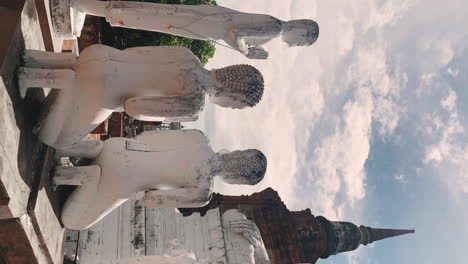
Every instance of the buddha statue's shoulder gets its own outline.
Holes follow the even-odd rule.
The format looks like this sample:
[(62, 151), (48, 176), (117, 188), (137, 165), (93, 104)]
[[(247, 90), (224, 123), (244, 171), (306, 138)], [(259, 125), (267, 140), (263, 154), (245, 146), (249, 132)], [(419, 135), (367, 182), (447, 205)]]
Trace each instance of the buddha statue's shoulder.
[(188, 48), (180, 46), (150, 46), (146, 47), (139, 47), (129, 48), (124, 50), (125, 54), (120, 56), (120, 60), (131, 62), (151, 63), (151, 64), (164, 66), (169, 64), (173, 65), (177, 65), (183, 70), (191, 70), (195, 68), (202, 67), (201, 63), (199, 60)]
[(174, 105), (177, 105), (177, 108), (173, 109), (172, 116), (186, 116), (188, 112), (192, 116), (198, 116), (199, 113), (203, 111), (205, 103), (205, 91), (201, 85), (196, 85), (198, 84), (194, 82), (189, 84), (193, 85), (191, 93), (185, 94), (177, 97), (177, 102), (174, 102)]
[(283, 22), (280, 20), (270, 15), (262, 14), (242, 14), (233, 16), (233, 22), (237, 25), (236, 28), (241, 31), (244, 31), (244, 35), (261, 35), (276, 34), (282, 31)]
[(236, 14), (241, 13), (241, 12), (226, 7), (214, 5), (178, 5), (179, 10), (192, 10), (197, 11), (201, 13), (212, 15), (223, 14)]
[(190, 68), (194, 67), (192, 66), (198, 67), (202, 67), (202, 65), (200, 61), (196, 55), (189, 49), (185, 47), (181, 46), (159, 46), (154, 48), (159, 48), (161, 49), (159, 53), (163, 53), (166, 58), (174, 63), (181, 65), (186, 64)]
[(281, 20), (275, 17), (268, 14), (248, 13), (243, 13), (239, 12), (235, 14), (232, 16), (238, 19), (249, 19), (250, 21), (250, 23), (276, 23), (281, 22)]
[(182, 137), (189, 137), (198, 142), (203, 143), (209, 144), (209, 140), (203, 132), (197, 129), (188, 129), (184, 130), (179, 130), (178, 133), (180, 133)]
[(110, 4), (111, 9), (120, 13), (127, 13), (125, 12), (133, 13), (136, 11), (151, 14), (163, 16), (191, 17), (197, 17), (209, 15), (215, 15), (233, 13), (241, 13), (235, 10), (220, 6), (214, 5), (186, 5), (164, 4), (147, 2), (135, 1), (111, 1)]
[(145, 46), (141, 47), (126, 48), (123, 52), (141, 55), (155, 57), (153, 56), (164, 57), (193, 57), (195, 56), (188, 48), (180, 46)]

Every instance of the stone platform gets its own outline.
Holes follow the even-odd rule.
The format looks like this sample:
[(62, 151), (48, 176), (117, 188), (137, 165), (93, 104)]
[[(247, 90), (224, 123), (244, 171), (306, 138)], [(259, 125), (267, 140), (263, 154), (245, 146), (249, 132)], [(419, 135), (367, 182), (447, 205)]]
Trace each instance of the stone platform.
[(199, 260), (207, 259), (216, 260), (212, 263), (227, 263), (225, 255), (225, 245), (219, 208), (211, 209), (202, 218), (198, 212), (188, 217), (184, 217), (173, 208), (145, 208), (141, 201), (144, 192), (133, 195), (127, 201), (89, 229), (81, 231), (67, 231), (66, 248), (66, 264), (116, 264), (126, 259), (148, 256), (159, 256), (163, 255), (168, 244), (175, 239), (184, 245), (184, 249), (191, 250)]
[(20, 55), (25, 48), (52, 51), (61, 51), (63, 41), (53, 37), (48, 14), (48, 0), (5, 0), (0, 2), (0, 58), (0, 263), (29, 264), (61, 264), (63, 260), (63, 248), (64, 230), (57, 216), (60, 209), (63, 189), (51, 190), (49, 173), (54, 162), (53, 155), (53, 150), (38, 142), (36, 137), (32, 133), (33, 125), (38, 121), (41, 105), (41, 101), (45, 96), (46, 91), (42, 89), (31, 89), (25, 101), (19, 98), (15, 73), (21, 62)]

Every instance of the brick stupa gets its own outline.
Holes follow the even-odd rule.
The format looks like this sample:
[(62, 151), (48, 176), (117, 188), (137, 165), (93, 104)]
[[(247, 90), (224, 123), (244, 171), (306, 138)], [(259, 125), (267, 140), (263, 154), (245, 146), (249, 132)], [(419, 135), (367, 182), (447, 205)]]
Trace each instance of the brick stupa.
[(275, 190), (268, 188), (263, 191), (249, 196), (226, 196), (215, 194), (210, 204), (202, 208), (194, 209), (179, 209), (186, 217), (194, 212), (199, 212), (203, 215), (207, 210), (219, 207), (222, 212), (232, 209), (238, 209), (257, 225), (260, 231), (271, 262), (273, 264), (316, 263), (319, 258), (324, 259), (336, 254), (357, 249), (361, 245), (366, 245), (375, 241), (406, 234), (414, 233), (414, 230), (378, 229), (362, 226), (347, 222), (337, 222), (331, 221), (321, 216), (315, 217), (309, 209), (301, 211), (289, 211)]

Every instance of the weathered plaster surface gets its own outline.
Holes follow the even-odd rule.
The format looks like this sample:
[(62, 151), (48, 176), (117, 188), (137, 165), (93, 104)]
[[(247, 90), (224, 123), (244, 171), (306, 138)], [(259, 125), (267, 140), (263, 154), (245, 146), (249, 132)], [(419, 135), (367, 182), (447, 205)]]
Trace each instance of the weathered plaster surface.
[(80, 232), (72, 231), (67, 232), (68, 239), (67, 246), (68, 257), (74, 259), (74, 253), (77, 245), (74, 241), (78, 240), (77, 262), (83, 264), (118, 263), (132, 259), (145, 256), (161, 256), (165, 254), (167, 246), (175, 239), (184, 244), (186, 248), (192, 250), (195, 255), (201, 263), (208, 260), (217, 260), (216, 264), (221, 263), (226, 263), (223, 234), (221, 224), (221, 217), (218, 209), (210, 210), (205, 217), (195, 214), (189, 217), (184, 217), (173, 209), (164, 209), (144, 208), (139, 200), (145, 193), (138, 193), (91, 228)]
[[(141, 212), (138, 200), (144, 193), (139, 193), (90, 229), (77, 233), (73, 231), (68, 231), (67, 254), (68, 258), (76, 259), (76, 263), (89, 264), (120, 264), (143, 263), (174, 263), (183, 264), (187, 263), (214, 264), (263, 264), (270, 263), (267, 256), (262, 259), (258, 259), (258, 251), (266, 252), (261, 237), (255, 248), (243, 235), (233, 230), (230, 225), (230, 221), (246, 220), (245, 216), (236, 210), (232, 210), (221, 217), (219, 208), (208, 210), (205, 216), (195, 213), (188, 217), (184, 217), (174, 209), (155, 209), (147, 208)], [(75, 241), (78, 240), (78, 250), (76, 251), (77, 246)]]
[(117, 261), (101, 261), (96, 264), (157, 264), (200, 264), (195, 259), (183, 256), (174, 256), (176, 257), (168, 256), (144, 256), (146, 257), (141, 257), (125, 259)]

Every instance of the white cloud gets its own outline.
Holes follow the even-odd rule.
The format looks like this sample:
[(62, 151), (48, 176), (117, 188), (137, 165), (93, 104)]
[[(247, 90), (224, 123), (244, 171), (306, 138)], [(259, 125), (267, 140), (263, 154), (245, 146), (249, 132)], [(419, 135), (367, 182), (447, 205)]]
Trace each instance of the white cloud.
[(406, 175), (402, 174), (398, 174), (394, 176), (394, 179), (399, 182), (404, 184), (408, 182), (407, 177)]
[[(286, 48), (284, 43), (274, 42), (267, 46), (267, 50), (273, 50), (268, 61), (254, 61), (246, 59), (236, 52), (219, 47), (215, 58), (207, 67), (218, 68), (233, 64), (250, 64), (260, 69), (264, 76), (266, 83), (266, 89), (262, 102), (254, 108), (239, 111), (208, 106), (206, 112), (214, 111), (215, 121), (209, 112), (206, 120), (202, 117), (201, 123), (215, 147), (219, 148), (238, 149), (255, 147), (265, 152), (268, 159), (268, 170), (266, 178), (259, 186), (251, 187), (224, 185), (218, 182), (218, 189), (231, 194), (246, 193), (260, 190), (270, 186), (278, 190), (286, 201), (290, 202), (295, 195), (294, 188), (297, 184), (294, 174), (299, 170), (297, 161), (302, 158), (297, 154), (305, 150), (305, 144), (310, 139), (309, 125), (313, 123), (321, 113), (324, 104), (323, 95), (317, 81), (310, 76), (309, 69), (313, 69), (313, 76), (317, 76), (321, 73), (320, 64), (317, 58), (305, 61), (303, 55), (307, 48), (299, 48), (287, 49), (288, 52), (282, 52)], [(247, 4), (240, 4), (236, 1), (224, 1), (224, 5), (248, 12), (268, 13), (285, 20), (290, 19), (291, 15), (288, 10), (297, 8), (295, 4), (287, 5), (270, 5), (263, 1), (257, 1)], [(313, 8), (314, 4), (306, 0), (305, 5)], [(304, 12), (304, 7), (294, 12)], [(303, 18), (294, 14), (294, 18)]]
[(457, 98), (455, 91), (450, 90), (448, 95), (440, 102), (442, 109), (446, 111), (447, 117), (441, 120), (442, 117), (433, 118), (433, 128), (429, 135), (438, 139), (435, 143), (428, 146), (426, 152), (424, 162), (438, 168), (442, 171), (444, 180), (455, 190), (461, 192), (468, 192), (468, 177), (466, 174), (468, 167), (468, 144), (459, 140), (458, 136), (462, 135), (466, 135), (464, 127), (460, 120), (456, 102)]
[[(321, 37), (315, 46), (306, 48), (285, 48), (282, 43), (270, 43), (267, 49), (272, 50), (268, 62), (246, 60), (231, 50), (220, 48), (210, 66), (217, 67), (238, 63), (252, 64), (263, 71), (266, 82), (266, 91), (261, 103), (253, 109), (238, 111), (215, 108), (215, 120), (205, 120), (214, 145), (220, 148), (242, 148), (257, 147), (265, 152), (269, 161), (267, 178), (261, 185), (254, 188), (236, 188), (222, 186), (223, 191), (234, 193), (256, 191), (268, 185), (277, 189), (290, 207), (297, 208), (311, 207), (331, 217), (342, 216), (365, 196), (365, 184), (366, 174), (364, 166), (369, 154), (373, 123), (379, 124), (378, 129), (382, 135), (390, 135), (397, 125), (402, 111), (398, 105), (400, 85), (405, 82), (404, 74), (394, 69), (390, 69), (384, 36), (378, 30), (386, 25), (392, 25), (408, 7), (407, 1), (379, 6), (372, 1), (336, 5), (314, 1), (302, 1), (299, 9), (297, 2), (271, 5), (266, 1), (219, 1), (224, 5), (248, 12), (268, 13), (284, 19), (309, 17), (319, 21), (321, 28)], [(309, 15), (320, 9), (317, 17)], [(313, 188), (313, 195), (308, 188)], [(298, 13), (287, 13), (293, 10)]]
[[(324, 62), (327, 71), (322, 74), (320, 83), (321, 89), (325, 91), (325, 111), (320, 117), (319, 125), (311, 128), (311, 138), (321, 143), (307, 145), (313, 150), (311, 155), (299, 162), (301, 170), (313, 184), (297, 186), (301, 194), (308, 195), (308, 199), (300, 198), (297, 204), (310, 204), (316, 214), (323, 214), (333, 219), (354, 218), (358, 211), (354, 205), (366, 196), (366, 172), (364, 166), (369, 156), (372, 130), (377, 128), (381, 136), (387, 137), (391, 135), (396, 128), (405, 107), (400, 104), (400, 90), (407, 82), (407, 75), (396, 66), (392, 64), (382, 32), (376, 31), (386, 23), (392, 25), (407, 5), (400, 6), (389, 15), (384, 14), (388, 12), (388, 5), (381, 9), (371, 4), (366, 8), (361, 8), (366, 5), (353, 4), (352, 10), (353, 16), (360, 18), (351, 24), (353, 35), (360, 37), (352, 40), (352, 45), (345, 49), (338, 48), (338, 52), (348, 50), (340, 58), (328, 65)], [(369, 21), (363, 19), (364, 15), (354, 13), (358, 10), (362, 11), (372, 9), (375, 13), (369, 14)], [(340, 35), (339, 41), (348, 41), (347, 35), (341, 35), (337, 32), (328, 32)], [(363, 28), (367, 31), (356, 31)], [(372, 34), (372, 37), (361, 37)], [(344, 31), (350, 31), (347, 26)]]
[[(315, 214), (322, 214), (333, 219), (359, 220), (361, 204), (365, 201), (368, 176), (364, 167), (373, 148), (374, 138), (413, 147), (420, 156), (415, 159), (426, 163), (414, 164), (418, 176), (427, 166), (441, 171), (441, 178), (457, 186), (457, 191), (468, 192), (468, 178), (463, 175), (467, 170), (468, 148), (466, 126), (459, 98), (461, 93), (446, 78), (458, 79), (468, 74), (468, 64), (457, 65), (452, 62), (460, 55), (468, 40), (465, 26), (468, 20), (464, 12), (468, 7), (468, 1), (454, 0), (449, 5), (437, 0), (394, 0), (331, 1), (293, 0), (276, 2), (272, 4), (271, 0), (219, 0), (220, 4), (247, 12), (267, 13), (283, 19), (308, 17), (319, 21), (321, 33), (317, 43), (307, 48), (288, 48), (277, 42), (267, 45), (272, 54), (268, 61), (248, 61), (235, 52), (219, 47), (211, 66), (216, 67), (239, 63), (253, 64), (264, 73), (266, 84), (265, 96), (260, 104), (253, 109), (238, 111), (208, 107), (205, 129), (216, 147), (239, 148), (257, 147), (265, 152), (269, 161), (267, 178), (263, 184), (254, 188), (222, 188), (229, 193), (245, 193), (259, 190), (267, 186), (277, 189), (290, 208), (299, 209), (310, 207)], [(410, 174), (395, 174), (392, 179), (403, 183), (409, 180)], [(408, 153), (398, 153), (404, 160)], [(417, 138), (411, 143), (407, 138)]]

